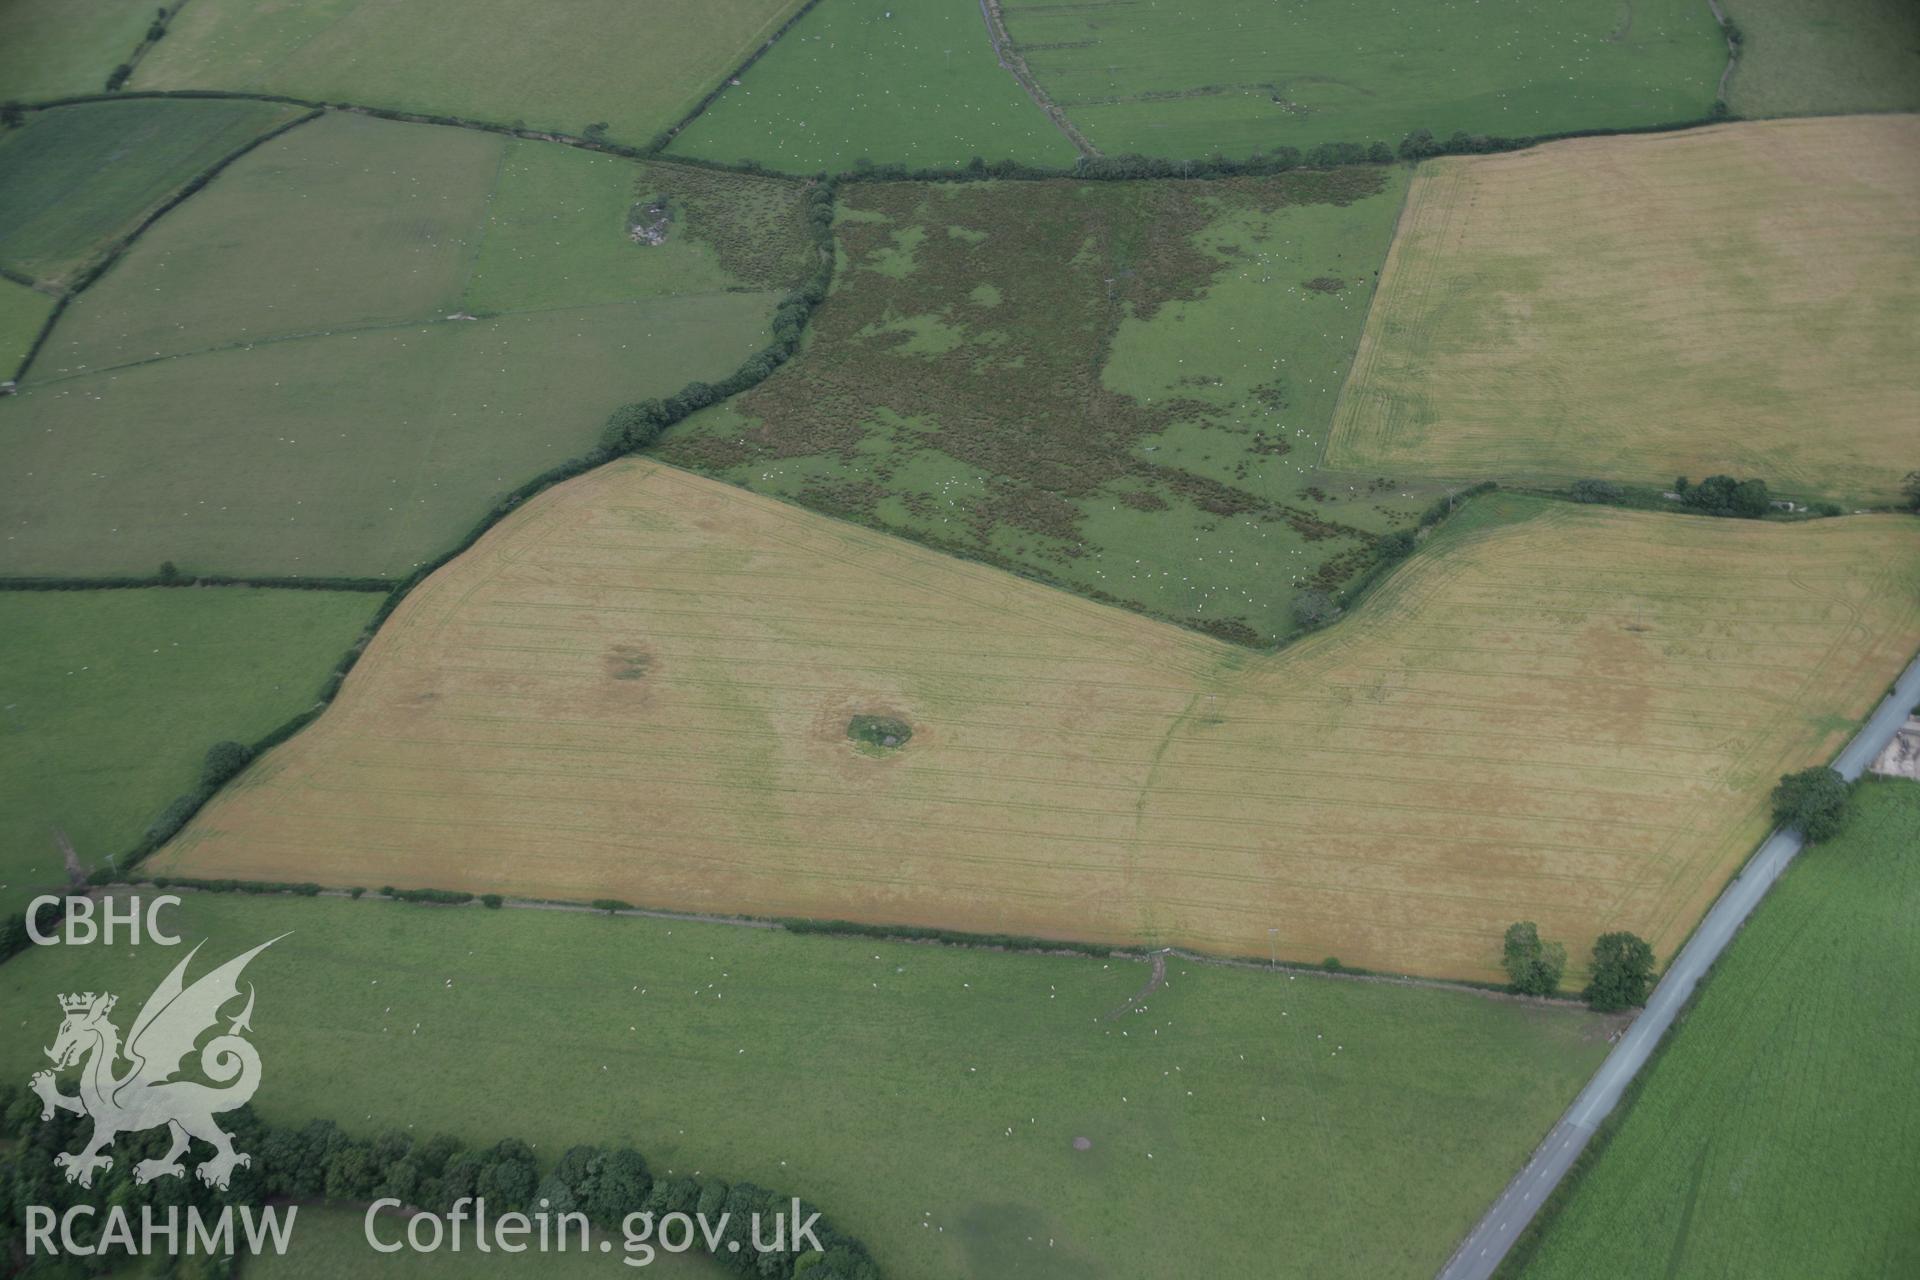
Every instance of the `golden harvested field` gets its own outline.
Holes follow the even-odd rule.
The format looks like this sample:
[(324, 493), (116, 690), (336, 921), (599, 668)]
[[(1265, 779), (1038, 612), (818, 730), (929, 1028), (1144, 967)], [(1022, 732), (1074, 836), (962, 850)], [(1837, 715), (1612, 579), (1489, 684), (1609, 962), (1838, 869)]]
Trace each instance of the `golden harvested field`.
[[(444, 887), (699, 910), (819, 916), (1205, 948), (1282, 956), (1403, 972), (1495, 979), (1503, 927), (1529, 917), (1579, 957), (1602, 928), (1633, 928), (1668, 954), (1763, 831), (1765, 792), (1780, 771), (1825, 758), (1920, 643), (1920, 544), (1912, 518), (1883, 515), (1789, 525), (1635, 513), (1497, 495), (1472, 502), (1353, 616), (1277, 655), (1259, 655), (649, 462), (631, 458), (545, 493), (411, 595), (379, 634), (328, 714), (224, 791), (149, 869), (170, 874)], [(846, 726), (859, 713), (904, 718), (913, 736), (893, 751), (851, 743)]]
[(1664, 136), (1576, 139), (1509, 155), (1431, 160), (1416, 175), (1335, 421), (1327, 464), (1464, 477), (1561, 481), (1588, 476), (1666, 484), (1679, 474), (1757, 476), (1784, 491), (1854, 502), (1889, 502), (1920, 453), (1920, 116), (1865, 116), (1736, 124)]

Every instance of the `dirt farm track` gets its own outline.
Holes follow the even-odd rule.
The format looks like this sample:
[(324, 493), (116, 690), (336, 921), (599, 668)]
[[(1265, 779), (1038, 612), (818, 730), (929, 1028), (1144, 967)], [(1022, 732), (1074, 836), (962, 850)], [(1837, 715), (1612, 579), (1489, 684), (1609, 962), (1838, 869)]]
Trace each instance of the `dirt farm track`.
[[(1531, 918), (1578, 957), (1600, 930), (1630, 927), (1668, 955), (1765, 829), (1764, 794), (1782, 770), (1824, 758), (1920, 643), (1920, 551), (1897, 516), (1780, 525), (1648, 515), (1494, 495), (1471, 504), (1348, 619), (1276, 655), (1255, 654), (654, 464), (630, 459), (541, 495), (403, 602), (321, 721), (253, 766), (150, 864), (154, 873), (453, 888), (708, 911), (821, 916), (1141, 943), (1347, 963), (1385, 971), (1494, 979), (1504, 925)], [(904, 718), (913, 736), (891, 752), (848, 740), (857, 713)]]

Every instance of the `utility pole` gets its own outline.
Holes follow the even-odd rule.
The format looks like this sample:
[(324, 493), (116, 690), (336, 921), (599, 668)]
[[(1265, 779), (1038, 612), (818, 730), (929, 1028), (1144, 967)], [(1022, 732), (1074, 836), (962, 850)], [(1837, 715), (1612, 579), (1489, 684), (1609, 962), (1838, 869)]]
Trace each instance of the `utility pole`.
[(1277, 972), (1277, 927), (1269, 927), (1267, 931), (1270, 939), (1270, 972)]

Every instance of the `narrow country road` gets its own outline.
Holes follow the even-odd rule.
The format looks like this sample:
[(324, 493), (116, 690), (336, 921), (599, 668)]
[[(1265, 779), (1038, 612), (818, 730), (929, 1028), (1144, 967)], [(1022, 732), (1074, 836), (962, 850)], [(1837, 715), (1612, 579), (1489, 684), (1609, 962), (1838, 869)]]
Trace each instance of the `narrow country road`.
[[(1657, 985), (1646, 1006), (1562, 1118), (1439, 1273), (1438, 1280), (1487, 1280), (1645, 1063), (1700, 980), (1801, 847), (1798, 834), (1776, 830), (1722, 894)], [(1915, 657), (1894, 688), (1832, 765), (1849, 780), (1856, 778), (1892, 738), (1913, 707), (1920, 704), (1920, 657)]]

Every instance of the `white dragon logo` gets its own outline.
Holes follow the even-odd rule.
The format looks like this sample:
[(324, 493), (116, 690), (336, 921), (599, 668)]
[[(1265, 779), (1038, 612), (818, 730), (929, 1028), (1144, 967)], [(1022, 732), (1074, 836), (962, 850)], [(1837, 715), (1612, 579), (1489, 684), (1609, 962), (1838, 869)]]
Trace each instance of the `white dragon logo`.
[[(162, 981), (139, 1012), (122, 1051), (118, 1029), (107, 1019), (118, 999), (115, 995), (87, 993), (59, 997), (64, 1018), (54, 1045), (45, 1051), (55, 1068), (35, 1073), (29, 1085), (43, 1102), (42, 1121), (51, 1119), (57, 1108), (93, 1118), (94, 1130), (83, 1150), (54, 1156), (69, 1180), (90, 1188), (95, 1169), (110, 1169), (113, 1161), (107, 1152), (117, 1135), (168, 1125), (173, 1145), (163, 1158), (140, 1161), (134, 1171), (136, 1183), (185, 1174), (179, 1159), (194, 1137), (215, 1147), (215, 1155), (197, 1166), (196, 1175), (210, 1186), (226, 1190), (234, 1167), (251, 1165), (251, 1156), (234, 1151), (231, 1137), (214, 1122), (213, 1115), (240, 1107), (252, 1097), (260, 1082), (260, 1059), (254, 1047), (238, 1033), (250, 1029), (255, 994), (249, 983), (245, 1008), (231, 1022), (227, 1033), (212, 1038), (200, 1052), (200, 1071), (222, 1088), (173, 1078), (203, 1032), (218, 1022), (220, 1008), (239, 996), (238, 977), (248, 962), (278, 937), (249, 950), (186, 987), (183, 978), (198, 945)], [(86, 1058), (76, 1096), (58, 1093), (55, 1074)], [(122, 1055), (131, 1064), (123, 1075), (114, 1073)]]

